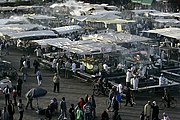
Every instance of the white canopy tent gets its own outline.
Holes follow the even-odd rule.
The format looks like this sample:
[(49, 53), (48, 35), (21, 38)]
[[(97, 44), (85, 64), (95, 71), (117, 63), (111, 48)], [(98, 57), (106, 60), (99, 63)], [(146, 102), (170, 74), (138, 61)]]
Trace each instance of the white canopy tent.
[(66, 26), (54, 28), (51, 29), (54, 30), (60, 34), (63, 34), (70, 33), (83, 30), (84, 29), (80, 26), (78, 25), (69, 25), (71, 26)]
[(53, 38), (49, 39), (47, 39), (35, 40), (31, 41), (34, 42), (42, 46), (51, 45), (55, 46), (58, 45), (58, 48), (61, 43), (62, 45), (60, 46), (66, 45), (70, 45), (72, 41), (70, 39), (66, 38)]
[(57, 18), (53, 16), (43, 15), (31, 15), (33, 16), (29, 16), (28, 18), (34, 20), (52, 20)]
[(21, 32), (9, 34), (6, 35), (8, 36), (12, 39), (20, 39), (27, 38), (42, 37), (57, 37), (57, 33), (56, 35), (53, 31), (49, 30), (42, 30), (38, 31), (31, 31)]
[(142, 37), (135, 35), (134, 35), (127, 33), (119, 33), (114, 32), (110, 33), (104, 33), (91, 35), (87, 36), (83, 36), (82, 38), (84, 39), (88, 39), (89, 38), (104, 42), (105, 43), (111, 43), (111, 44), (113, 43), (118, 44), (128, 42), (148, 41), (151, 40), (150, 38)]
[(0, 25), (0, 29), (3, 30), (16, 30), (20, 32), (24, 31), (28, 31), (36, 29), (38, 30), (42, 30), (46, 28), (46, 27), (41, 25), (35, 24), (9, 24), (7, 25)]
[(179, 21), (175, 19), (155, 19), (156, 22), (163, 23), (170, 23), (179, 24), (180, 22), (180, 21)]
[(168, 37), (178, 39), (179, 41), (180, 37), (180, 28), (164, 28), (162, 29), (151, 30), (145, 31), (142, 32), (150, 33), (154, 33)]
[(0, 25), (14, 24), (29, 24), (29, 21), (22, 19), (15, 19), (9, 18), (11, 19), (0, 19)]
[(157, 12), (149, 13), (150, 16), (157, 17), (170, 17), (170, 18), (174, 15), (170, 13), (158, 12), (160, 11)]

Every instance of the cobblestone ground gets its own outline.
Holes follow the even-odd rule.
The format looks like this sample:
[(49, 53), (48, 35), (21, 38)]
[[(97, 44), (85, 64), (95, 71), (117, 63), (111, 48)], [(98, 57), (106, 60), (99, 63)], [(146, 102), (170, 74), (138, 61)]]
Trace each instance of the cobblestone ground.
[[(53, 72), (44, 68), (42, 68), (43, 79), (42, 84), (42, 88), (46, 89), (48, 91), (47, 95), (38, 99), (40, 108), (45, 108), (50, 102), (51, 99), (55, 97), (60, 101), (63, 96), (66, 98), (68, 110), (69, 108), (71, 103), (76, 104), (78, 103), (80, 97), (85, 97), (86, 94), (92, 95), (92, 83), (83, 82), (77, 79), (66, 79), (62, 78), (60, 82), (60, 93), (55, 93), (52, 91), (53, 87), (52, 78)], [(125, 107), (123, 102), (121, 108), (119, 111), (123, 120), (139, 120), (139, 116), (143, 109), (144, 104), (149, 100), (153, 100), (154, 99), (158, 101), (160, 97), (161, 96), (152, 97), (151, 94), (146, 94), (146, 98), (145, 96), (141, 96), (139, 95), (136, 99), (136, 104), (133, 108), (129, 106)], [(30, 89), (34, 87), (37, 87), (37, 81), (33, 73), (33, 69), (29, 69), (28, 74), (29, 74), (27, 82), (23, 83), (23, 93), (22, 100), (23, 98), (23, 103), (26, 104), (26, 99), (24, 95)], [(179, 90), (179, 89), (176, 91), (178, 95), (175, 97), (178, 101), (178, 103), (177, 107), (173, 109), (171, 108), (163, 110), (160, 111), (160, 113), (159, 117), (162, 118), (162, 113), (165, 112), (170, 116), (171, 120), (180, 120), (179, 95), (180, 97)], [(19, 68), (19, 62), (20, 58), (23, 53), (17, 50), (10, 50), (10, 55), (1, 57), (4, 59), (12, 62), (13, 66), (17, 69)], [(106, 102), (107, 97), (103, 96), (99, 96), (95, 98), (97, 106), (97, 120), (100, 120), (100, 116), (102, 112), (106, 109)], [(35, 110), (31, 110), (29, 109), (24, 111), (24, 120), (39, 120), (40, 118), (44, 118), (46, 117), (37, 114)], [(0, 108), (3, 108), (4, 104), (4, 96), (1, 92), (0, 95)], [(15, 120), (18, 120), (19, 115), (17, 109), (16, 107)], [(34, 98), (33, 105), (35, 108), (37, 102)], [(53, 116), (52, 120), (57, 120), (57, 115), (56, 115), (54, 116)], [(111, 119), (112, 117), (112, 112), (109, 112), (109, 115)], [(35, 56), (31, 56), (31, 61), (33, 61)], [(13, 81), (13, 84), (15, 84), (15, 81)]]

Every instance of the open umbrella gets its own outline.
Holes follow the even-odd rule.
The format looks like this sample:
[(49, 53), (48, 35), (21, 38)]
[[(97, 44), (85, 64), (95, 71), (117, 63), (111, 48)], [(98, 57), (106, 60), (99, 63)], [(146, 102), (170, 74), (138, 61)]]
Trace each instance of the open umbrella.
[(37, 98), (37, 107), (39, 107), (38, 104), (38, 97), (42, 97), (46, 95), (47, 94), (47, 90), (46, 90), (42, 88), (34, 88), (30, 89), (26, 94), (26, 98), (27, 97)]
[(47, 90), (46, 90), (42, 88), (34, 88), (30, 89), (26, 94), (26, 97), (38, 98), (39, 97), (45, 96), (47, 94)]

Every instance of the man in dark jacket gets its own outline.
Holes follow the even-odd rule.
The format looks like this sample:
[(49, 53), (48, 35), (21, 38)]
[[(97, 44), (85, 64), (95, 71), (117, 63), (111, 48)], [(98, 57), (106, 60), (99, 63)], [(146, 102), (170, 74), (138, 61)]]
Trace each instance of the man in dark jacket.
[(40, 66), (40, 62), (39, 64), (38, 60), (35, 59), (33, 63), (34, 69), (34, 73), (35, 75), (38, 70)]
[(131, 99), (131, 92), (129, 86), (126, 91), (126, 101), (125, 105), (126, 107), (129, 102), (132, 108), (133, 105)]
[(12, 100), (10, 100), (8, 106), (9, 118), (9, 120), (13, 120), (13, 116), (15, 112), (14, 105), (12, 104)]
[(53, 119), (52, 118), (52, 115), (51, 110), (49, 104), (45, 111), (45, 114), (48, 119), (49, 120)]
[(5, 103), (6, 105), (9, 104), (10, 94), (10, 89), (8, 85), (4, 88), (3, 92), (5, 95)]
[(159, 114), (159, 108), (155, 101), (153, 101), (152, 110), (152, 120), (159, 120), (158, 116)]
[(62, 101), (60, 103), (60, 115), (58, 119), (64, 118), (62, 119), (67, 119), (67, 108), (66, 104), (65, 97), (62, 97)]
[(118, 101), (117, 100), (115, 95), (113, 98), (113, 109), (114, 113), (113, 116), (113, 120), (118, 120), (116, 119), (118, 115), (119, 105)]
[(19, 76), (17, 79), (17, 94), (20, 98), (21, 96), (21, 94), (23, 81)]

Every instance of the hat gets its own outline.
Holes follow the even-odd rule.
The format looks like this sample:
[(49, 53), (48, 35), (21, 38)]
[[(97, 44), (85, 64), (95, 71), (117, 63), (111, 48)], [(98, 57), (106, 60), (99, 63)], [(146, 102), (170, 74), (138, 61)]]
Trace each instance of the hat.
[(163, 73), (161, 73), (161, 76), (163, 76)]

